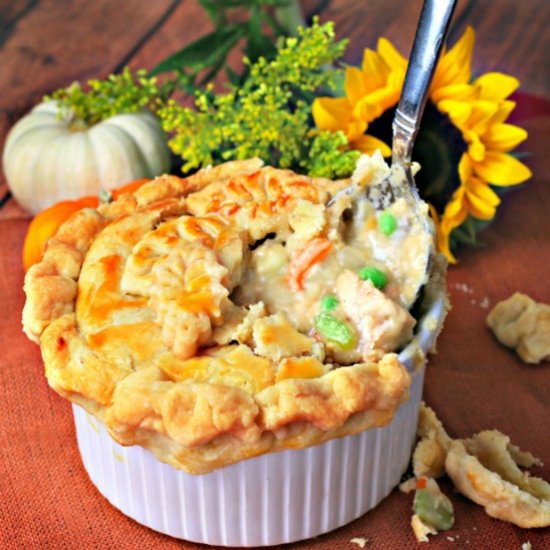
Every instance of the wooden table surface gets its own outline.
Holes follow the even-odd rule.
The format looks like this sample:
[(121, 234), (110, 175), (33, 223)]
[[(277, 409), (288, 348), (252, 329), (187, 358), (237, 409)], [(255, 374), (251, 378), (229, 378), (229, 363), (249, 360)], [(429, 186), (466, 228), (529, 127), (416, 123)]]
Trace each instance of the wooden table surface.
[[(439, 343), (439, 352), (432, 360), (427, 376), (425, 398), (434, 406), (454, 436), (466, 436), (485, 428), (499, 428), (511, 436), (512, 440), (550, 462), (549, 437), (539, 428), (550, 420), (550, 367), (526, 367), (510, 352), (497, 345), (484, 326), (487, 300), (491, 305), (518, 290), (550, 303), (550, 156), (546, 151), (550, 127), (550, 64), (546, 61), (550, 48), (550, 2), (546, 0), (459, 0), (450, 39), (453, 43), (469, 24), (474, 27), (477, 37), (473, 62), (473, 72), (504, 71), (521, 79), (521, 90), (541, 99), (532, 98), (520, 122), (531, 134), (523, 149), (533, 153), (527, 162), (535, 173), (532, 181), (507, 194), (492, 226), (483, 233), (484, 247), (461, 251), (459, 265), (449, 270), (449, 288), (453, 308)], [(78, 79), (100, 78), (128, 64), (133, 68), (152, 68), (157, 62), (207, 31), (210, 25), (195, 0), (127, 0), (121, 3), (110, 0), (0, 0), (0, 148), (11, 125), (49, 91)], [(380, 0), (305, 0), (302, 5), (307, 17), (320, 12), (322, 20), (334, 19), (338, 36), (352, 39), (346, 55), (348, 62), (359, 63), (365, 46), (373, 47), (379, 35), (388, 37), (404, 54), (408, 53), (422, 1)], [(550, 548), (549, 531), (527, 532), (490, 519), (497, 532), (491, 543), (471, 535), (471, 548), (521, 548), (521, 542), (531, 539), (534, 549)], [(26, 214), (11, 197), (3, 179), (0, 183), (0, 222), (16, 224), (19, 247)], [(457, 392), (468, 392), (472, 397), (458, 410), (447, 407)], [(478, 506), (461, 504), (462, 512), (474, 515), (482, 529), (485, 516)], [(371, 518), (375, 522), (387, 508), (401, 502), (395, 493)], [(440, 535), (429, 546), (438, 548), (453, 544)], [(531, 398), (520, 402), (514, 396), (524, 388)], [(20, 254), (20, 248), (7, 250), (5, 243), (1, 253)], [(330, 539), (324, 539), (318, 547), (331, 548)], [(368, 538), (368, 524), (364, 523), (362, 534)], [(13, 275), (21, 286), (22, 273)], [(92, 533), (87, 547), (95, 547)], [(371, 547), (391, 548), (380, 543)], [(505, 546), (511, 537), (515, 545)]]

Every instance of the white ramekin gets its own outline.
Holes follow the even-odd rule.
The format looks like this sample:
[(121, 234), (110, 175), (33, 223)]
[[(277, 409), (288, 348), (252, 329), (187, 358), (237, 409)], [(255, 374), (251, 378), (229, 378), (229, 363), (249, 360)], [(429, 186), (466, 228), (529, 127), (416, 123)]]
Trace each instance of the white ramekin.
[(388, 426), (333, 440), (312, 448), (268, 454), (250, 459), (205, 475), (190, 475), (160, 462), (148, 451), (140, 447), (123, 447), (115, 442), (100, 423), (78, 406), (73, 406), (78, 444), (84, 465), (92, 481), (101, 493), (118, 509), (141, 524), (174, 537), (213, 545), (236, 546), (263, 546), (280, 544), (311, 538), (345, 525), (376, 506), (398, 483), (408, 464), (414, 442), (423, 383), (425, 363), (418, 364), (418, 346), (426, 353), (432, 347), (445, 315), (445, 297), (443, 291), (420, 321), (417, 337), (399, 356), (413, 375), (410, 399), (402, 405)]

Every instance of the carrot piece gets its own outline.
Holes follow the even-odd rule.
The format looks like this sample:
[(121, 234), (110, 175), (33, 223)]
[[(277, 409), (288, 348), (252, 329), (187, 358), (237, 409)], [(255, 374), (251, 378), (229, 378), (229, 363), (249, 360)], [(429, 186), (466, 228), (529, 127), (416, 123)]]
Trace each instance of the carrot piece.
[(425, 489), (427, 485), (427, 479), (424, 477), (418, 477), (416, 481), (416, 489), (419, 490)]
[(288, 283), (291, 289), (295, 291), (303, 289), (303, 281), (308, 271), (316, 264), (324, 260), (328, 255), (332, 248), (332, 244), (328, 239), (317, 237), (307, 243), (290, 262), (288, 272)]

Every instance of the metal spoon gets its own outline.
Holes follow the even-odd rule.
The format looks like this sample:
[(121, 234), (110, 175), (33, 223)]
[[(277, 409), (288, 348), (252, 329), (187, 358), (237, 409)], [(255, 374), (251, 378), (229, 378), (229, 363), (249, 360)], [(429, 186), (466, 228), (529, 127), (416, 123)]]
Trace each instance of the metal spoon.
[[(398, 300), (406, 307), (412, 306), (420, 290), (427, 280), (434, 248), (433, 225), (427, 213), (427, 205), (420, 199), (411, 168), (411, 156), (416, 135), (428, 96), (428, 92), (457, 0), (425, 0), (419, 21), (400, 99), (393, 121), (392, 164), (389, 175), (374, 182), (365, 189), (366, 197), (378, 212), (387, 208), (400, 198), (405, 199), (413, 215), (429, 236), (426, 240), (426, 244), (416, 259), (417, 275), (412, 283), (412, 289)], [(357, 196), (360, 186), (352, 179), (352, 185), (338, 192), (327, 205), (329, 207), (345, 195)]]
[(425, 0), (420, 17), (401, 96), (393, 121), (392, 162), (392, 167), (396, 164), (403, 167), (409, 185), (403, 186), (392, 184), (392, 178), (385, 179), (390, 199), (396, 194), (413, 195), (416, 202), (420, 200), (411, 169), (411, 159), (414, 142), (419, 128), (421, 119), (428, 96), (428, 92), (445, 39), (453, 12), (456, 4), (456, 0)]

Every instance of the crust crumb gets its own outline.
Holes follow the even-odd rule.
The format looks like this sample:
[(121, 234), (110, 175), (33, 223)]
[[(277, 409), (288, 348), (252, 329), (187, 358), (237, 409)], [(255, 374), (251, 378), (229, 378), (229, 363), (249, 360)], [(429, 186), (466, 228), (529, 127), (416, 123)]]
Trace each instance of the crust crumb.
[(507, 299), (498, 303), (491, 311), (487, 318), (487, 324), (493, 331), (498, 340), (507, 347), (514, 348), (519, 357), (526, 363), (537, 364), (541, 362), (550, 360), (550, 305), (537, 302), (525, 294), (517, 292)]

